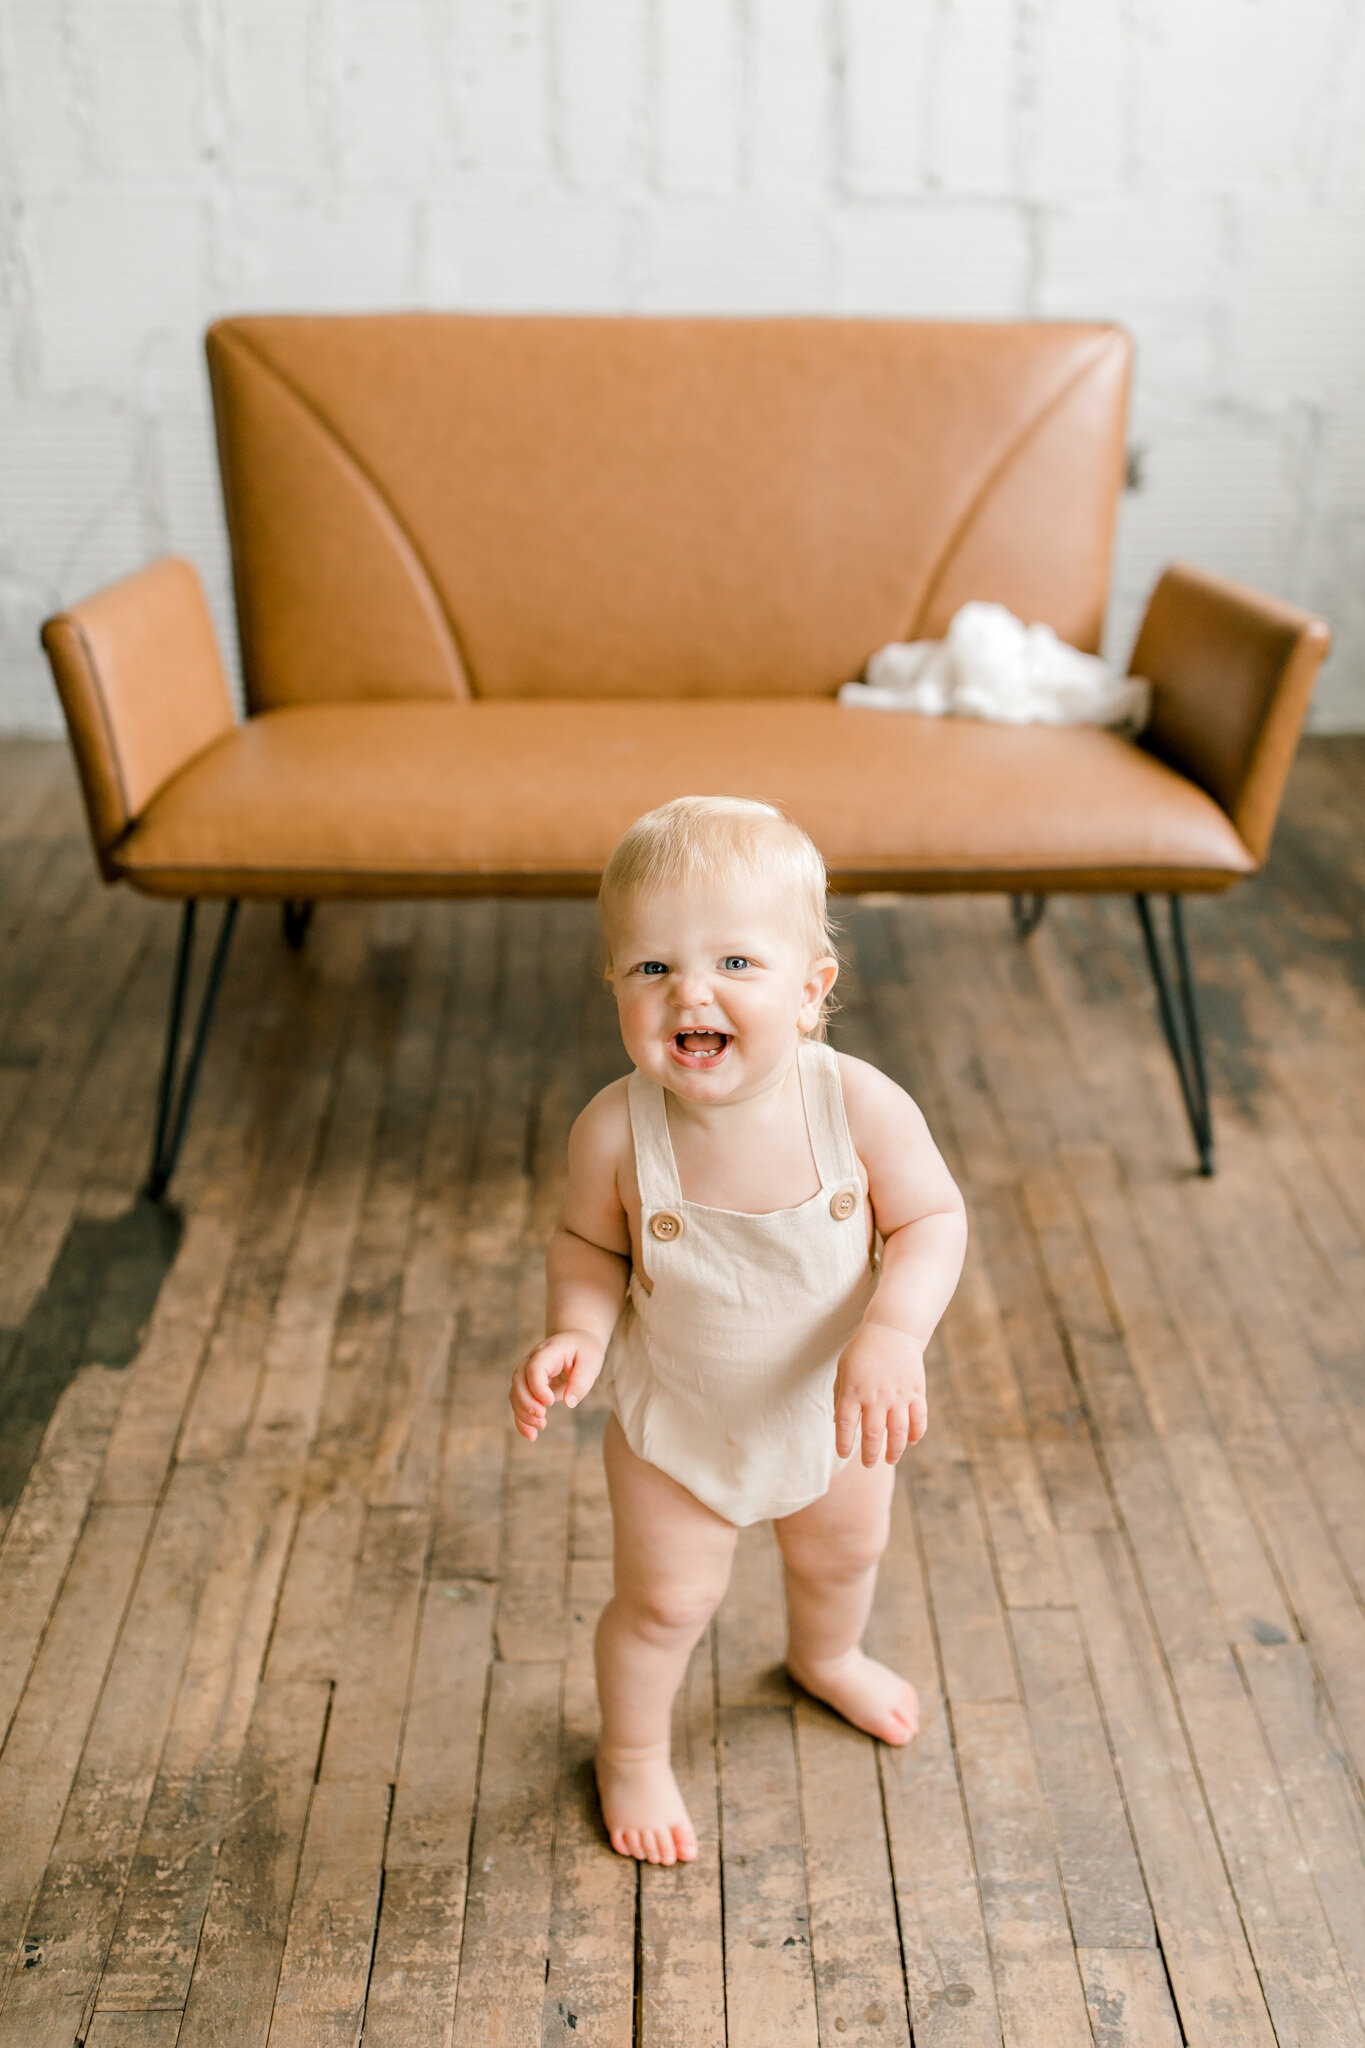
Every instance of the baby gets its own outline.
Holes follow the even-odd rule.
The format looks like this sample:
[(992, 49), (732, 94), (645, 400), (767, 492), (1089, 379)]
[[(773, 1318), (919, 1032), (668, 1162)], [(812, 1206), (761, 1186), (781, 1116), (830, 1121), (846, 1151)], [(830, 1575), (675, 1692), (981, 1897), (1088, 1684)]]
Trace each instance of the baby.
[(670, 1710), (691, 1652), (725, 1593), (739, 1527), (771, 1517), (784, 1560), (790, 1677), (865, 1732), (899, 1746), (918, 1728), (914, 1687), (860, 1649), (887, 1533), (895, 1464), (927, 1428), (923, 1350), (955, 1289), (967, 1238), (962, 1200), (914, 1102), (880, 1071), (824, 1044), (823, 1013), (838, 971), (828, 923), (824, 862), (804, 831), (771, 805), (740, 799), (682, 797), (639, 819), (610, 857), (599, 895), (623, 1042), (636, 1071), (599, 1092), (571, 1130), (564, 1209), (548, 1250), (548, 1334), (517, 1369), (510, 1396), (518, 1430), (534, 1442), (556, 1398), (573, 1408), (604, 1372), (610, 1409), (603, 1447), (615, 1534), (614, 1590), (595, 1639), (602, 1732), (595, 1765), (606, 1831), (618, 1853), (660, 1864), (693, 1859), (698, 1843), (670, 1765)]

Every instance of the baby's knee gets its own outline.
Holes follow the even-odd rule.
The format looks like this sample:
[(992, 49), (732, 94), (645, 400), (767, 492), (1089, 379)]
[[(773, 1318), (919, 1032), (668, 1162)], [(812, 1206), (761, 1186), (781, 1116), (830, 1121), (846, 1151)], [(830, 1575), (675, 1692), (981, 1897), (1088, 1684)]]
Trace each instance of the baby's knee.
[(660, 1578), (630, 1584), (618, 1589), (617, 1596), (637, 1631), (657, 1642), (699, 1637), (717, 1608), (724, 1593), (724, 1585), (714, 1585), (707, 1581), (689, 1582)]
[(889, 1536), (889, 1518), (878, 1518), (870, 1522), (822, 1534), (807, 1541), (799, 1539), (784, 1544), (785, 1561), (788, 1569), (800, 1577), (824, 1583), (853, 1582), (877, 1567), (885, 1551)]

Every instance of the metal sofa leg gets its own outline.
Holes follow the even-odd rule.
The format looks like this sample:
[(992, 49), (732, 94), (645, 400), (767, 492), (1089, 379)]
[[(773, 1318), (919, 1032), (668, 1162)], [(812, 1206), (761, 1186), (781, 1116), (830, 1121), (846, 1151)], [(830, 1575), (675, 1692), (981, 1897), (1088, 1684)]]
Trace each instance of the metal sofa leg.
[(1157, 998), (1160, 1021), (1175, 1067), (1198, 1157), (1200, 1173), (1207, 1177), (1215, 1172), (1210, 1099), (1195, 983), (1185, 936), (1182, 898), (1174, 893), (1168, 897), (1171, 944), (1177, 970), (1178, 1010), (1157, 938), (1150, 897), (1139, 892), (1135, 900)]
[(311, 900), (285, 900), (281, 905), (283, 934), (289, 949), (296, 951), (302, 950), (314, 914), (315, 903)]
[(1011, 915), (1016, 936), (1021, 940), (1028, 938), (1040, 925), (1047, 909), (1048, 897), (1043, 893), (1015, 894), (1011, 895)]
[(199, 1006), (187, 1060), (177, 1082), (180, 1041), (193, 953), (197, 903), (191, 898), (184, 905), (171, 992), (166, 1042), (158, 1094), (155, 1134), (150, 1171), (144, 1192), (151, 1200), (161, 1200), (179, 1157), (239, 907), (237, 899), (226, 902)]

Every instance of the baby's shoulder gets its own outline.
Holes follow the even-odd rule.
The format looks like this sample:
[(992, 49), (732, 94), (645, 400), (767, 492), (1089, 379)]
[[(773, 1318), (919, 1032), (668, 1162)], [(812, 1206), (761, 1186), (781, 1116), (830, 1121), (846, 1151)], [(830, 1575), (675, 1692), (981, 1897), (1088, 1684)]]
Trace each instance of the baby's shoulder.
[(630, 1128), (625, 1079), (621, 1079), (598, 1092), (577, 1116), (569, 1136), (566, 1184), (562, 1220), (575, 1234), (616, 1253), (629, 1250), (622, 1212), (628, 1213), (625, 1166), (630, 1154)]
[(614, 1170), (632, 1150), (627, 1077), (621, 1077), (601, 1089), (586, 1105), (575, 1120), (571, 1130), (569, 1144), (571, 1166), (594, 1167)]
[(913, 1098), (902, 1087), (873, 1064), (837, 1050), (835, 1056), (851, 1137), (860, 1155), (864, 1153), (864, 1144), (884, 1140), (890, 1130), (898, 1133), (902, 1140), (925, 1128), (923, 1116)]

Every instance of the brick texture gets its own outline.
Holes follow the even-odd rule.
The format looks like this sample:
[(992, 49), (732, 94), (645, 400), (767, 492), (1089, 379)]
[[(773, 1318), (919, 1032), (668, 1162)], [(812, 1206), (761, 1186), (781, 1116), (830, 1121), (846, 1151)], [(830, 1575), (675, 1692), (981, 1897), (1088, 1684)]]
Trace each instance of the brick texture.
[(233, 634), (200, 341), (204, 322), (226, 309), (473, 308), (1120, 318), (1139, 343), (1133, 433), (1140, 482), (1125, 501), (1115, 568), (1110, 650), (1123, 655), (1154, 573), (1177, 553), (1322, 608), (1338, 631), (1313, 716), (1319, 728), (1365, 726), (1365, 8), (1339, 0), (247, 0), (6, 0), (0, 6), (0, 729), (56, 730), (55, 703), (34, 636), (43, 613), (166, 548), (188, 553), (203, 570), (229, 653)]

